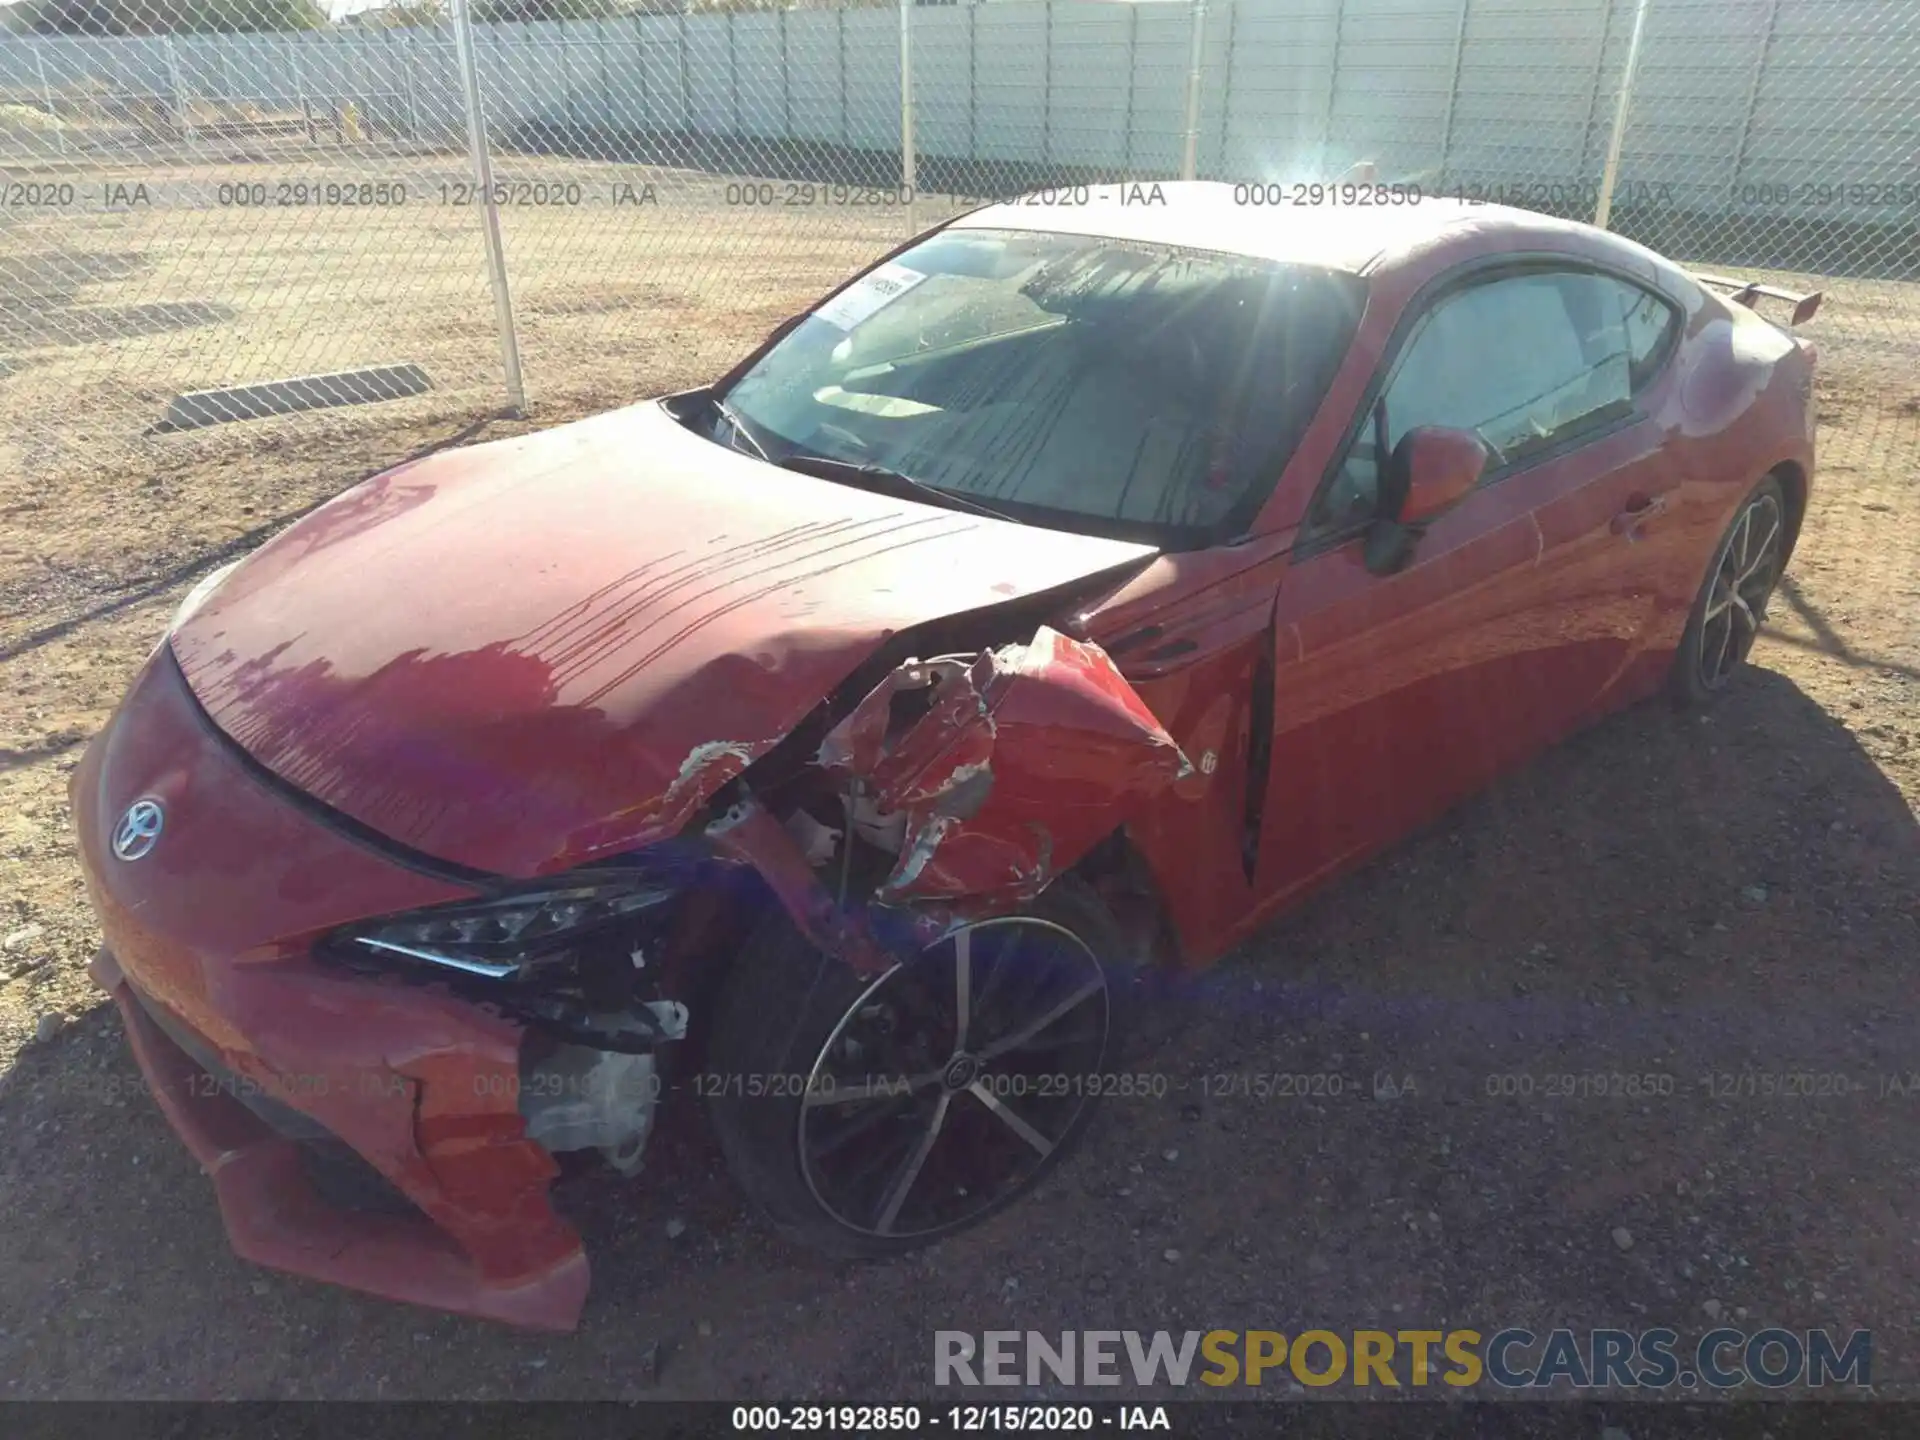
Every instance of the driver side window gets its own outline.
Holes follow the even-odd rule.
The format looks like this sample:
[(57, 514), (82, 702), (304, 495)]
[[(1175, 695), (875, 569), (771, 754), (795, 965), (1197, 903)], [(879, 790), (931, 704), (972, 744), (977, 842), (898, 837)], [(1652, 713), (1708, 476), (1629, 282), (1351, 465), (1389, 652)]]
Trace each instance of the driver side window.
[[(1533, 271), (1484, 282), (1445, 296), (1426, 314), (1404, 346), (1385, 390), (1386, 452), (1410, 429), (1429, 424), (1475, 432), (1489, 446), (1489, 478), (1630, 406), (1630, 348), (1617, 284), (1602, 276), (1578, 272)], [(1321, 532), (1344, 530), (1373, 518), (1379, 482), (1375, 424), (1369, 416), (1316, 507), (1312, 527)]]

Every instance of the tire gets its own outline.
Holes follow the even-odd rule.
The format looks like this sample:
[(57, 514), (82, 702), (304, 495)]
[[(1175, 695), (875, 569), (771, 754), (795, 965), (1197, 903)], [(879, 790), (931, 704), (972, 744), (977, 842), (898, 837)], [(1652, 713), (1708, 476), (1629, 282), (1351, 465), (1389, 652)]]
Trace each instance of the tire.
[[(784, 1235), (813, 1250), (845, 1259), (912, 1250), (982, 1221), (1030, 1192), (1082, 1136), (1103, 1089), (1137, 973), (1119, 926), (1090, 888), (1065, 876), (1018, 913), (968, 927), (873, 980), (812, 948), (782, 912), (775, 912), (752, 933), (732, 969), (715, 1018), (704, 1089), (723, 1154), (742, 1189)], [(964, 1043), (956, 1046), (960, 950), (967, 953), (969, 1015)]]
[(1744, 499), (1715, 548), (1679, 645), (1670, 679), (1670, 693), (1678, 706), (1688, 708), (1711, 703), (1732, 684), (1747, 659), (1784, 566), (1788, 536), (1788, 506), (1780, 480), (1769, 474)]

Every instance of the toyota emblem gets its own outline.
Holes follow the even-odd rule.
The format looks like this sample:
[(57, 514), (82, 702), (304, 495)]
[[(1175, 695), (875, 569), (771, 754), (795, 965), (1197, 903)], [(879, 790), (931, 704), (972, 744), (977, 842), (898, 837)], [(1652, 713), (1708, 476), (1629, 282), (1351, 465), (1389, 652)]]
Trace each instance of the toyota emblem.
[(122, 861), (135, 861), (147, 855), (156, 844), (164, 826), (164, 809), (159, 802), (143, 798), (130, 806), (119, 821), (112, 839), (113, 853)]

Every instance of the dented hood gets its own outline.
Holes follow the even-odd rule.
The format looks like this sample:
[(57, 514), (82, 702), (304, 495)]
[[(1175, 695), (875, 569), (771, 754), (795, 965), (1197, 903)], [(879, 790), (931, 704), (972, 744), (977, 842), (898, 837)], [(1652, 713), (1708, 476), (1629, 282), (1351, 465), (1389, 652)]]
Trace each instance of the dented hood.
[(1148, 558), (1150, 547), (1051, 531), (899, 500), (776, 469), (690, 434), (653, 402), (523, 438), (442, 453), (370, 480), (312, 513), (251, 557), (175, 633), (172, 646), (187, 680), (216, 725), (279, 777), (385, 836), (441, 859), (509, 876), (545, 873), (671, 835), (724, 783), (784, 736), (888, 637), (912, 626), (1071, 584)]

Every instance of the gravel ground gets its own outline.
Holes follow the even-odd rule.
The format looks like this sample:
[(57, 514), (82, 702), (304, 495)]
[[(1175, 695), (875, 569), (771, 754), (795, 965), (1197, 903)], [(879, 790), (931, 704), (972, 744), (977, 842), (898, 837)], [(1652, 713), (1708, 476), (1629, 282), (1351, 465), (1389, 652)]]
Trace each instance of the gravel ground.
[[(1751, 674), (1710, 716), (1683, 718), (1649, 705), (1587, 732), (1268, 929), (1210, 973), (1139, 1067), (1167, 1077), (1163, 1097), (1110, 1102), (1081, 1153), (1030, 1202), (930, 1251), (890, 1262), (836, 1267), (787, 1249), (741, 1207), (695, 1106), (669, 1106), (642, 1182), (583, 1174), (560, 1191), (595, 1260), (595, 1288), (578, 1335), (542, 1338), (391, 1305), (253, 1269), (230, 1256), (207, 1184), (136, 1085), (118, 1021), (82, 973), (97, 939), (73, 857), (65, 778), (191, 579), (363, 474), (410, 452), (511, 430), (404, 405), (247, 426), (141, 449), (141, 467), (0, 472), (0, 1196), (0, 1387), (8, 1397), (869, 1397), (927, 1393), (935, 1328), (1648, 1328), (1871, 1327), (1882, 1393), (1905, 1393), (1920, 1327), (1920, 1041), (1913, 1002), (1920, 955), (1920, 391), (1911, 359), (1847, 341), (1844, 303), (1824, 318), (1823, 469), (1806, 535)], [(829, 278), (837, 253), (800, 256), (777, 287), (746, 252), (648, 282), (683, 298), (688, 343), (644, 338), (536, 421), (687, 382)], [(1672, 1076), (1672, 1093), (1631, 1100), (1550, 1097), (1550, 1076), (1612, 1071)], [(1308, 1101), (1220, 1093), (1215, 1076), (1337, 1075), (1343, 1093)], [(1762, 1076), (1844, 1075), (1834, 1094), (1774, 1099)]]

